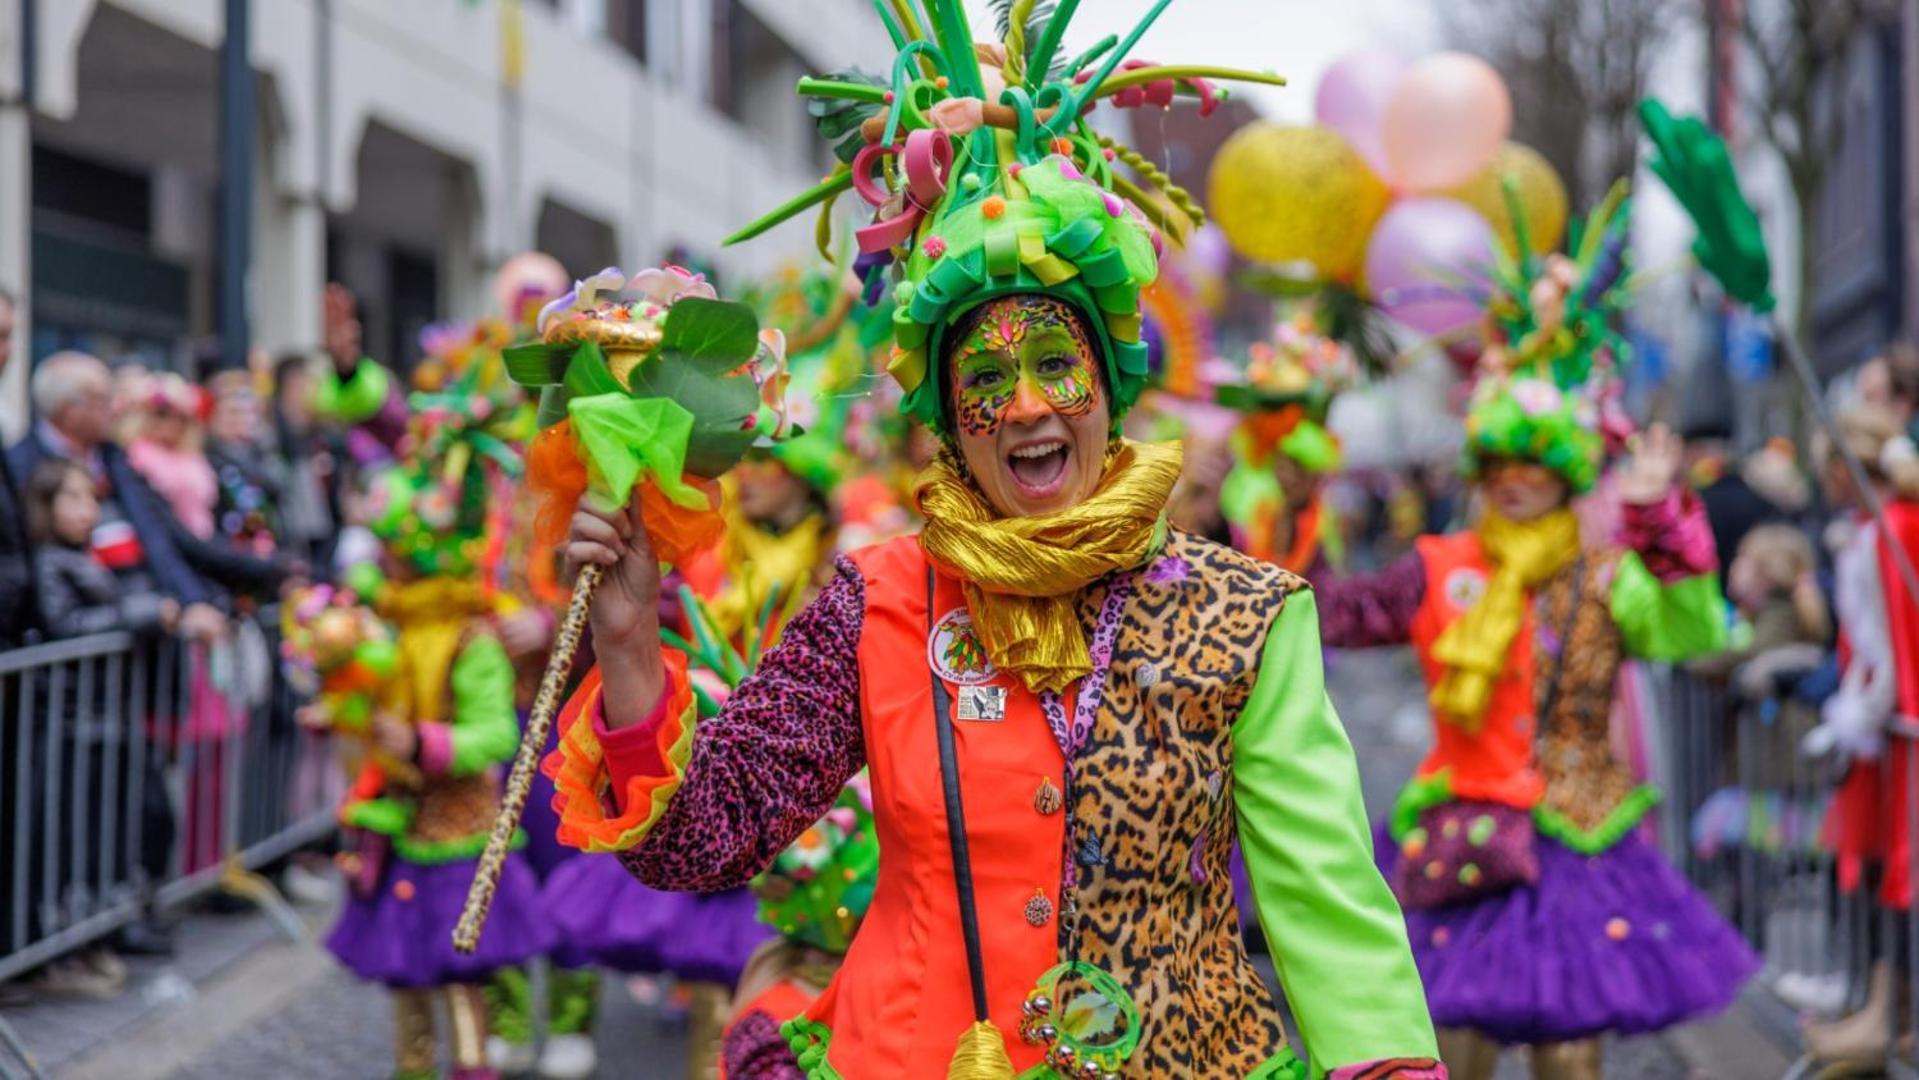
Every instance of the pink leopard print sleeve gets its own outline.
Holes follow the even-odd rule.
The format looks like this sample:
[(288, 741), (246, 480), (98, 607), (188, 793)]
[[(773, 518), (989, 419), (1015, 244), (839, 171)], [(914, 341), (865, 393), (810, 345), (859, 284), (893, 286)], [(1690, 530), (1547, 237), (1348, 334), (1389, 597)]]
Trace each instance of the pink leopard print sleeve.
[(763, 656), (759, 668), (730, 695), (717, 717), (699, 723), (682, 785), (645, 841), (619, 857), (645, 885), (666, 890), (709, 892), (742, 886), (830, 808), (845, 783), (864, 765), (857, 651), (864, 615), (864, 584), (857, 569), (843, 557), (836, 560), (834, 575), (813, 601), (787, 624), (778, 643)]
[(1319, 612), (1322, 642), (1329, 647), (1358, 648), (1403, 644), (1409, 641), (1413, 619), (1423, 602), (1426, 585), (1426, 571), (1420, 554), (1413, 552), (1400, 557), (1376, 573), (1326, 577), (1311, 581)]
[(727, 1080), (805, 1080), (807, 1073), (800, 1067), (787, 1039), (780, 1034), (781, 1022), (764, 1011), (755, 1009), (736, 1018), (723, 1040), (722, 1053)]
[(1665, 585), (1718, 569), (1716, 550), (1703, 502), (1691, 490), (1676, 489), (1657, 502), (1646, 504), (1624, 503), (1618, 538), (1621, 545), (1638, 553), (1648, 569)]

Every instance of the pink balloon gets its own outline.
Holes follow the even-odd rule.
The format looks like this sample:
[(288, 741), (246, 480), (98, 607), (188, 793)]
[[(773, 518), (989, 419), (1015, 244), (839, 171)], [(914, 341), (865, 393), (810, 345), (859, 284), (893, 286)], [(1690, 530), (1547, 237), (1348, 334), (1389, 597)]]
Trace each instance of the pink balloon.
[(1390, 180), (1408, 192), (1433, 192), (1453, 187), (1474, 177), (1488, 164), (1509, 135), (1512, 123), (1512, 100), (1502, 77), (1484, 61), (1464, 53), (1446, 52), (1422, 59), (1406, 70), (1385, 110), (1382, 133)]
[(1319, 124), (1337, 132), (1362, 155), (1378, 175), (1389, 176), (1384, 136), (1384, 113), (1408, 67), (1408, 60), (1398, 52), (1382, 49), (1362, 49), (1344, 55), (1323, 74), (1315, 93), (1315, 119)]
[(1367, 289), (1388, 316), (1421, 333), (1437, 336), (1471, 327), (1481, 316), (1488, 270), (1493, 260), (1494, 234), (1490, 226), (1473, 208), (1449, 198), (1425, 197), (1400, 200), (1383, 215), (1370, 238), (1365, 265)]

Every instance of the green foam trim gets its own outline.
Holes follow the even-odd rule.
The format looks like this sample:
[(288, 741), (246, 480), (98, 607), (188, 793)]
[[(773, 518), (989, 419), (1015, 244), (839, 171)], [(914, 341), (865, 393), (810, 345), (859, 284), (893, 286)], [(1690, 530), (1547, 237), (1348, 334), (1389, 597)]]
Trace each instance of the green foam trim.
[(1534, 808), (1533, 814), (1536, 827), (1539, 832), (1554, 839), (1575, 852), (1585, 855), (1601, 854), (1615, 845), (1640, 823), (1661, 798), (1659, 791), (1647, 784), (1637, 787), (1610, 812), (1604, 820), (1590, 830), (1582, 830), (1564, 815), (1542, 803)]
[(1390, 832), (1395, 841), (1403, 839), (1417, 824), (1418, 816), (1428, 809), (1454, 801), (1450, 770), (1441, 770), (1425, 776), (1415, 776), (1401, 789), (1390, 816)]

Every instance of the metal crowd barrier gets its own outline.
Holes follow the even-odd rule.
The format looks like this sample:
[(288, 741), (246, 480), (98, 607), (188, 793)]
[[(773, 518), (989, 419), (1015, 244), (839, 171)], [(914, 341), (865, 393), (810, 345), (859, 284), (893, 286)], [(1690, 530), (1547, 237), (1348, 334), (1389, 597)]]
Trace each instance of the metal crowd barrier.
[[(302, 923), (256, 871), (332, 831), (339, 773), (329, 742), (295, 723), (297, 701), (278, 660), (277, 614), (271, 609), (236, 623), (228, 641), (212, 647), (116, 632), (44, 643), (0, 653), (0, 983), (104, 938), (153, 909), (163, 911), (219, 889), (259, 904), (291, 937), (303, 935)], [(0, 1038), (33, 1067), (2, 1021)]]
[[(1817, 717), (1814, 707), (1775, 698), (1747, 699), (1718, 680), (1662, 666), (1645, 669), (1654, 776), (1666, 795), (1660, 821), (1661, 840), (1673, 862), (1738, 927), (1762, 958), (1764, 967), (1741, 1001), (1748, 1014), (1784, 1045), (1799, 1046), (1802, 1015), (1847, 1016), (1864, 1004), (1874, 963), (1889, 963), (1895, 974), (1887, 1074), (1909, 1080), (1919, 1077), (1911, 1039), (1901, 1045), (1900, 1032), (1919, 1029), (1919, 919), (1912, 910), (1894, 911), (1877, 902), (1884, 865), (1868, 864), (1856, 885), (1845, 889), (1824, 829), (1846, 769), (1845, 763), (1808, 759), (1799, 743)], [(1919, 864), (1919, 725), (1894, 725), (1882, 761), (1906, 760), (1907, 865)], [(1786, 1077), (1815, 1076), (1824, 1065), (1803, 1054)]]

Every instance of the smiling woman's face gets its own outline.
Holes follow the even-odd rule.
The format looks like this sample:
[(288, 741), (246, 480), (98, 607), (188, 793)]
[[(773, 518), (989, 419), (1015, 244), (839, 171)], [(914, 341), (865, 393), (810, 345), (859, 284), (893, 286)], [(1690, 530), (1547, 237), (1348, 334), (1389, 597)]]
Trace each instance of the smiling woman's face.
[(1062, 301), (1029, 293), (993, 299), (962, 322), (963, 333), (950, 347), (948, 366), (954, 430), (959, 450), (982, 496), (1005, 517), (1035, 516), (1067, 509), (1089, 497), (1099, 484), (1109, 437), (1110, 409), (1099, 373), (1099, 356), (1080, 318)]

